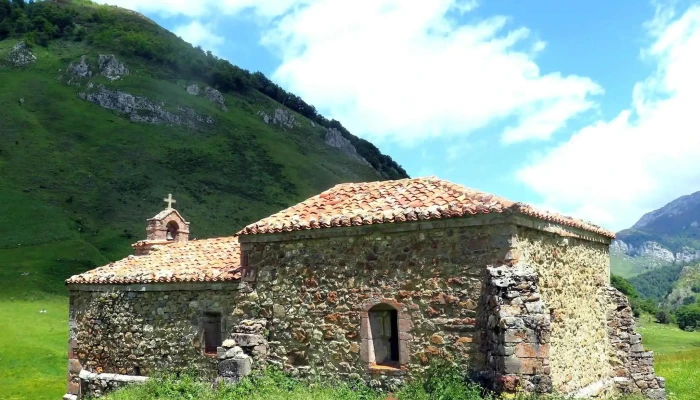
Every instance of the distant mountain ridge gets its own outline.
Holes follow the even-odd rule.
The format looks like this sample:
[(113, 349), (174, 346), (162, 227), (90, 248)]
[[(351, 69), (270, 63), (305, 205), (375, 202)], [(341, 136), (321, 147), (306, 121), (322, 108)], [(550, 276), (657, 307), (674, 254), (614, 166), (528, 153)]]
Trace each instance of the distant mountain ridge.
[(666, 265), (688, 263), (700, 259), (700, 191), (676, 199), (656, 210), (650, 212), (641, 217), (631, 228), (618, 232), (616, 240), (612, 244), (611, 249), (612, 265), (613, 271), (625, 276), (631, 276)]

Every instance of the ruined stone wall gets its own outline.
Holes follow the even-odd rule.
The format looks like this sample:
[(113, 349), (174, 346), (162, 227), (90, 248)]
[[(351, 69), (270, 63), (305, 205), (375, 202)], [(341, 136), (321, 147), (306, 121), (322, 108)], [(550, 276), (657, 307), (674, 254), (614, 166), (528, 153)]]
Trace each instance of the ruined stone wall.
[(486, 284), (486, 309), (482, 311), (488, 315), (486, 345), (487, 367), (482, 373), (485, 383), (492, 389), (498, 392), (514, 392), (522, 390), (527, 392), (548, 393), (552, 391), (549, 361), (551, 328), (550, 317), (543, 306), (539, 285), (539, 277), (535, 269), (521, 262), (514, 265), (489, 266)]
[(605, 289), (609, 281), (609, 257), (607, 244), (549, 233), (519, 226), (514, 246), (521, 261), (534, 268), (539, 276), (539, 288), (544, 306), (550, 315), (551, 333), (549, 348), (549, 363), (553, 388), (556, 393), (572, 393), (601, 381), (609, 380), (612, 371), (607, 358), (609, 346), (606, 325), (606, 306)]
[(147, 376), (162, 368), (173, 370), (196, 367), (206, 376), (213, 378), (217, 375), (218, 360), (215, 355), (205, 355), (202, 333), (202, 319), (205, 312), (220, 312), (222, 316), (222, 338), (226, 339), (239, 321), (253, 316), (256, 303), (247, 297), (249, 293), (238, 288), (238, 284), (224, 284), (210, 283), (198, 285), (212, 290), (191, 290), (197, 284), (160, 284), (160, 289), (166, 288), (179, 290), (129, 291), (123, 286), (96, 285), (91, 288), (87, 285), (76, 285), (70, 293), (69, 375), (68, 394), (79, 394), (80, 381), (79, 376), (81, 370), (96, 373), (113, 373), (125, 375)]
[[(241, 238), (245, 279), (254, 279), (256, 292), (273, 321), (270, 325), (270, 361), (295, 373), (339, 377), (362, 378), (373, 384), (391, 387), (399, 382), (395, 377), (408, 373), (422, 371), (435, 356), (459, 360), (477, 369), (484, 369), (485, 357), (480, 347), (485, 324), (478, 310), (483, 308), (482, 290), (487, 265), (504, 263), (514, 228), (508, 224), (389, 232), (376, 228), (346, 236), (246, 243), (246, 237)], [(371, 366), (371, 360), (366, 356), (368, 343), (362, 332), (369, 332), (367, 312), (372, 306), (380, 303), (392, 305), (399, 311), (400, 364), (393, 368)], [(358, 232), (349, 228), (344, 232)]]
[(608, 302), (607, 318), (608, 332), (611, 347), (610, 362), (614, 369), (614, 379), (615, 385), (620, 392), (626, 394), (642, 394), (649, 399), (662, 400), (666, 398), (665, 389), (665, 379), (655, 376), (653, 352), (644, 350), (641, 335), (636, 332), (636, 323), (628, 300), (626, 296), (614, 288), (609, 287), (605, 289)]

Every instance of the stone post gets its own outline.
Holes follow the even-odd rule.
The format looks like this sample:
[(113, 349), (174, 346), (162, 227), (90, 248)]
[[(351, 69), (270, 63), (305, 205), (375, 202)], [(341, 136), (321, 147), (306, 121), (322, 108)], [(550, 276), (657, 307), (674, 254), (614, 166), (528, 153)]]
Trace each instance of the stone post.
[(523, 264), (517, 264), (513, 266), (505, 265), (488, 268), (486, 287), (487, 302), (486, 309), (488, 317), (484, 341), (487, 364), (486, 379), (494, 391), (511, 393), (519, 390), (538, 393), (548, 393), (552, 391), (549, 361), (550, 315), (546, 312), (540, 295), (537, 272), (532, 268)]

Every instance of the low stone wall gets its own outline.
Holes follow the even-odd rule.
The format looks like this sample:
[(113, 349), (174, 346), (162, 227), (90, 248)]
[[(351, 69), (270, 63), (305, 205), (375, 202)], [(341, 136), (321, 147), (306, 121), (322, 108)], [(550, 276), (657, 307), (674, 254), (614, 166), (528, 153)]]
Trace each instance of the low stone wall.
[[(241, 322), (254, 316), (257, 301), (249, 298), (250, 293), (240, 289), (240, 283), (170, 284), (122, 285), (69, 285), (70, 295), (68, 393), (80, 396), (83, 388), (80, 373), (111, 374), (138, 376), (147, 376), (158, 370), (178, 371), (194, 367), (203, 375), (213, 379), (218, 376), (218, 359), (216, 354), (205, 354), (204, 345), (203, 324), (206, 313), (219, 313), (221, 317), (221, 338), (226, 339)], [(101, 389), (110, 390), (111, 383)]]
[(662, 400), (666, 398), (664, 379), (656, 376), (653, 364), (653, 352), (644, 351), (641, 335), (636, 332), (636, 323), (628, 300), (626, 296), (614, 288), (609, 287), (605, 290), (608, 301), (607, 326), (611, 349), (609, 360), (614, 369), (614, 376), (615, 385), (620, 392), (626, 394), (641, 394), (653, 400)]

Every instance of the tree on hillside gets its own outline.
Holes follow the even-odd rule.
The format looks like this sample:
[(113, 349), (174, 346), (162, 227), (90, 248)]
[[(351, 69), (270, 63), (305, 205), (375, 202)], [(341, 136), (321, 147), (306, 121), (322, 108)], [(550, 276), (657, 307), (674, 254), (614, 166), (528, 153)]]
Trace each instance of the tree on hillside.
[(689, 331), (697, 329), (700, 329), (700, 305), (696, 304), (692, 304), (681, 307), (676, 311), (676, 317), (679, 328)]
[(634, 316), (639, 317), (643, 311), (644, 312), (654, 315), (659, 312), (658, 306), (650, 299), (645, 299), (640, 297), (635, 288), (629, 281), (619, 275), (611, 274), (611, 285), (618, 290), (627, 296), (631, 306)]
[(0, 20), (3, 20), (11, 15), (12, 8), (9, 0), (0, 0)]
[(638, 293), (632, 284), (627, 280), (621, 276), (615, 274), (611, 274), (611, 285), (618, 290), (629, 297), (638, 297)]

